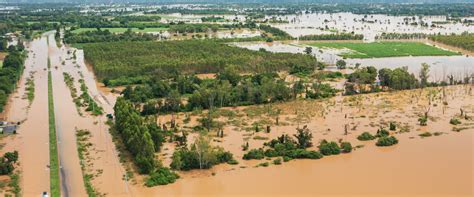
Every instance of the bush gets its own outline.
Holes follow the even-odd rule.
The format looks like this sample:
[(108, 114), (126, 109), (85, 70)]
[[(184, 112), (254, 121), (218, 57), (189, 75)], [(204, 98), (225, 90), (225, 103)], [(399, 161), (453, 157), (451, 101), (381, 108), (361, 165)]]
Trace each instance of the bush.
[(376, 143), (377, 146), (390, 146), (394, 145), (398, 143), (398, 140), (393, 136), (386, 136), (379, 138), (377, 142)]
[(356, 138), (361, 141), (367, 141), (375, 139), (375, 138), (377, 138), (368, 132), (364, 132)]
[(420, 116), (418, 120), (420, 125), (422, 126), (426, 126), (427, 124), (428, 118), (426, 116), (422, 116), (421, 118)]
[(180, 176), (173, 172), (168, 168), (163, 168), (160, 168), (155, 172), (151, 174), (150, 175), (146, 180), (145, 185), (148, 187), (152, 187), (158, 185), (166, 185), (172, 183), (174, 183), (179, 177)]
[(324, 156), (320, 153), (316, 151), (310, 151), (302, 149), (296, 149), (288, 152), (286, 156), (287, 156), (291, 158), (298, 159), (319, 159), (323, 157)]
[(328, 155), (335, 155), (340, 154), (341, 151), (339, 145), (335, 142), (328, 142), (325, 140), (324, 140), (320, 143), (319, 147), (320, 153), (327, 156)]
[(391, 131), (395, 131), (396, 129), (396, 124), (394, 122), (390, 122), (389, 124), (389, 128)]
[(389, 136), (389, 132), (385, 129), (384, 128), (380, 128), (377, 132), (376, 137), (377, 137), (381, 138), (379, 137), (384, 137)]
[(256, 159), (259, 160), (264, 158), (265, 156), (263, 149), (259, 148), (261, 149), (253, 149), (251, 150), (247, 153), (243, 155), (243, 159), (246, 160)]
[(450, 124), (455, 125), (461, 124), (461, 121), (456, 118), (452, 118), (450, 121)]
[(283, 160), (284, 162), (288, 162), (289, 161), (293, 159), (287, 156), (283, 156)]
[(264, 154), (266, 157), (275, 157), (279, 156), (278, 152), (276, 150), (272, 149), (267, 149)]
[(341, 148), (343, 153), (350, 153), (352, 150), (352, 146), (350, 142), (342, 142), (341, 144)]
[(277, 165), (281, 165), (282, 162), (280, 158), (276, 158), (278, 159), (273, 160), (273, 164)]
[(261, 163), (256, 166), (260, 167), (268, 167), (269, 165), (269, 163), (267, 162), (263, 162), (265, 163)]
[(433, 135), (429, 132), (425, 132), (418, 135), (421, 137), (430, 137)]
[(236, 165), (240, 163), (236, 160), (234, 159), (233, 159), (232, 159), (227, 162), (227, 163), (231, 165)]

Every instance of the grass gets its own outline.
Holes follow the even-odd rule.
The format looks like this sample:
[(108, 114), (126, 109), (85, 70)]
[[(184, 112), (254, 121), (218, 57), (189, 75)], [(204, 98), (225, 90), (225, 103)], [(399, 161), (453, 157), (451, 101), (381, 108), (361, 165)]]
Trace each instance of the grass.
[(4, 67), (3, 66), (3, 61), (0, 61), (0, 68)]
[(10, 191), (16, 196), (21, 196), (21, 188), (19, 184), (20, 184), (20, 175), (18, 171), (17, 173), (10, 174), (10, 179), (11, 179), (10, 183), (8, 185), (11, 189)]
[(27, 98), (31, 106), (31, 104), (34, 98), (35, 86), (34, 81), (34, 77), (32, 73), (30, 73), (30, 77), (28, 78), (27, 79), (26, 84)]
[(434, 47), (423, 43), (413, 42), (385, 42), (363, 43), (340, 43), (318, 42), (309, 44), (309, 45), (321, 48), (350, 49), (352, 52), (343, 53), (339, 55), (345, 58), (372, 58), (391, 57), (414, 56), (448, 56), (459, 55), (458, 53), (445, 50)]
[[(146, 28), (142, 30), (141, 30), (137, 28), (131, 28), (133, 32), (137, 32), (144, 33), (155, 32), (166, 31), (169, 29), (167, 28)], [(129, 29), (127, 28), (101, 28), (101, 30), (108, 30), (112, 33), (123, 33)], [(96, 28), (78, 28), (80, 29), (73, 30), (72, 33), (80, 33), (88, 31), (95, 31), (98, 29)]]
[(55, 124), (54, 102), (53, 98), (52, 79), (51, 75), (51, 71), (48, 71), (48, 100), (49, 122), (49, 135), (50, 157), (50, 186), (51, 196), (56, 197), (61, 196), (60, 187), (59, 164), (58, 152), (57, 139)]
[(86, 130), (77, 130), (76, 133), (76, 140), (77, 148), (80, 160), (81, 169), (82, 171), (84, 184), (88, 195), (89, 197), (93, 197), (97, 196), (96, 191), (91, 182), (94, 176), (93, 174), (88, 174), (86, 168), (89, 165), (87, 161), (92, 160), (89, 156), (88, 149), (90, 145), (89, 141), (88, 140), (90, 136), (90, 131)]

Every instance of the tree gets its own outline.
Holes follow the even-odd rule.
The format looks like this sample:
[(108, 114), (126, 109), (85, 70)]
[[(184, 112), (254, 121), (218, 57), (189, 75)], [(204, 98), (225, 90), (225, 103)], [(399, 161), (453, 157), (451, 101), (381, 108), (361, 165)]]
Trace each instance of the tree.
[(309, 130), (306, 125), (302, 128), (297, 128), (297, 134), (294, 135), (294, 136), (297, 140), (298, 149), (299, 148), (304, 149), (312, 146), (312, 141), (311, 143), (312, 138), (312, 134)]
[(306, 47), (304, 51), (306, 53), (304, 54), (311, 55), (312, 53), (312, 47)]
[(337, 70), (338, 69), (345, 69), (346, 67), (346, 62), (343, 60), (338, 60), (336, 63)]
[(429, 74), (430, 70), (429, 71), (430, 67), (428, 64), (424, 63), (422, 63), (421, 68), (419, 75), (420, 80), (420, 84), (422, 88), (426, 87), (428, 83)]

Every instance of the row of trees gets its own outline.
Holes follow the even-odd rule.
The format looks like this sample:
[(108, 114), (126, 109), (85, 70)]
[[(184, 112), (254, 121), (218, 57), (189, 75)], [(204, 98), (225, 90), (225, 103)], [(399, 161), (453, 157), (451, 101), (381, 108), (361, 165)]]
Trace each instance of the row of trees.
[(430, 37), (430, 39), (434, 40), (434, 41), (443, 43), (449, 45), (465, 49), (470, 51), (474, 51), (474, 34), (470, 34), (464, 33), (466, 34), (458, 35), (450, 35), (446, 36), (440, 35)]
[(359, 34), (345, 33), (341, 33), (337, 34), (330, 34), (312, 35), (307, 35), (301, 36), (300, 35), (299, 40), (361, 40), (364, 38), (363, 35)]
[(17, 82), (22, 74), (24, 66), (24, 61), (26, 57), (26, 53), (23, 48), (21, 42), (19, 47), (12, 46), (8, 48), (8, 54), (5, 58), (3, 62), (3, 67), (0, 68), (0, 112), (2, 112), (7, 102), (9, 95), (15, 90)]
[(108, 30), (102, 30), (99, 28), (95, 31), (88, 31), (80, 33), (73, 33), (70, 31), (66, 31), (64, 37), (64, 42), (71, 44), (76, 43), (84, 43), (107, 42), (130, 41), (152, 41), (158, 39), (158, 37), (154, 35), (150, 34), (140, 33), (136, 33), (129, 29), (121, 34), (116, 34), (112, 33)]

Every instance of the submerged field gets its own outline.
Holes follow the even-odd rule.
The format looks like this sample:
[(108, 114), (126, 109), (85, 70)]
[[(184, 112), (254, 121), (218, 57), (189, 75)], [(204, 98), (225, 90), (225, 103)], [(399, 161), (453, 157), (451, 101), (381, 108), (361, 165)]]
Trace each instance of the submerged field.
[(339, 43), (319, 42), (308, 44), (311, 46), (322, 48), (349, 49), (351, 52), (345, 52), (339, 55), (345, 58), (373, 58), (390, 57), (413, 56), (447, 56), (458, 55), (458, 53), (453, 52), (437, 48), (423, 43), (413, 42), (385, 42), (363, 43)]

